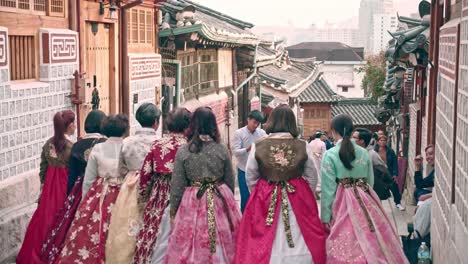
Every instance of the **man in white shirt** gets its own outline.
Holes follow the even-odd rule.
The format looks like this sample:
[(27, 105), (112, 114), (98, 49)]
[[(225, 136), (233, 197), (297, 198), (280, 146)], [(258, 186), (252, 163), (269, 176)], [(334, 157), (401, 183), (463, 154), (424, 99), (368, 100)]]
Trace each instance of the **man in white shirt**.
[(234, 133), (233, 144), (234, 155), (235, 155), (237, 159), (238, 175), (238, 181), (241, 198), (241, 211), (243, 212), (248, 199), (250, 194), (246, 182), (245, 175), (246, 165), (251, 148), (253, 143), (266, 135), (265, 131), (258, 126), (264, 121), (263, 113), (257, 110), (254, 110), (249, 113), (247, 121), (247, 126), (239, 129)]

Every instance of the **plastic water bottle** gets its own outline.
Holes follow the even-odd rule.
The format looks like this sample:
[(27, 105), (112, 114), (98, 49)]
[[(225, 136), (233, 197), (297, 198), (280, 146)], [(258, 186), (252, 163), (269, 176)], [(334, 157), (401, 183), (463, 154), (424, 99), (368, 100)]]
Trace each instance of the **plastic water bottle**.
[(421, 245), (418, 250), (417, 254), (418, 260), (418, 264), (430, 264), (431, 262), (430, 256), (430, 252), (425, 242), (422, 242)]

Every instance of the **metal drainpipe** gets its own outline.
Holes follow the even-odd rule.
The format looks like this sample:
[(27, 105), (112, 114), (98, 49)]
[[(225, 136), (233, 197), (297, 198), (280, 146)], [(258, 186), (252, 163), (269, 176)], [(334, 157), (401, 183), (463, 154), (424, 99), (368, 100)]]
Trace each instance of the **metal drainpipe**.
[(137, 0), (135, 1), (120, 7), (121, 13), (121, 36), (120, 40), (121, 50), (121, 76), (122, 74), (121, 90), (122, 94), (121, 95), (122, 105), (121, 109), (124, 114), (130, 115), (130, 101), (129, 76), (128, 49), (128, 27), (127, 29), (128, 20), (126, 10), (136, 6), (142, 4), (144, 0)]
[(164, 59), (162, 63), (173, 64), (176, 66), (176, 92), (175, 90), (176, 96), (176, 103), (175, 107), (179, 107), (180, 105), (180, 99), (181, 81), (181, 61), (172, 59)]
[[(256, 61), (257, 57), (258, 47), (259, 44), (257, 43), (255, 46), (255, 51), (254, 56), (253, 67), (254, 69), (252, 74), (248, 77), (237, 87), (236, 86), (235, 93), (235, 99), (237, 100), (238, 96), (238, 91), (245, 85), (253, 78), (257, 75), (257, 65)], [(237, 106), (238, 106), (238, 102), (237, 102)]]

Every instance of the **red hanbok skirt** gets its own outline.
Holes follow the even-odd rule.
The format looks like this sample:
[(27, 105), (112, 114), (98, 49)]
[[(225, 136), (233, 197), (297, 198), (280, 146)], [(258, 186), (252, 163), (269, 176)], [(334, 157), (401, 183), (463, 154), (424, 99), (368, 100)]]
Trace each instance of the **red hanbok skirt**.
[[(315, 264), (324, 264), (326, 261), (326, 234), (320, 221), (318, 214), (318, 208), (314, 195), (306, 181), (302, 178), (297, 178), (287, 182), (292, 188), (288, 187), (287, 196), (288, 204), (291, 208), (286, 209), (281, 205), (282, 201), (282, 191), (277, 191), (276, 204), (272, 202), (272, 196), (274, 193), (274, 188), (279, 188), (278, 184), (269, 184), (266, 180), (260, 179), (250, 197), (242, 218), (237, 239), (237, 245), (234, 263), (243, 264), (247, 263), (262, 264), (270, 263), (270, 258), (281, 256), (281, 252), (273, 252), (274, 242), (278, 243), (277, 232), (277, 227), (284, 218), (282, 214), (284, 210), (292, 211), (289, 222), (291, 225), (290, 230), (302, 237), (300, 241), (293, 241), (296, 248), (307, 248), (311, 255)], [(268, 216), (270, 206), (274, 206), (274, 216), (270, 226), (266, 222)], [(284, 228), (278, 232), (285, 232)], [(277, 258), (272, 261), (278, 262)], [(293, 218), (297, 224), (292, 222)], [(291, 230), (293, 227), (295, 231)]]
[(47, 232), (53, 223), (58, 212), (63, 205), (67, 196), (68, 168), (62, 168), (49, 165), (47, 168), (45, 180), (40, 198), (40, 202), (30, 221), (24, 238), (22, 246), (16, 259), (16, 263), (23, 264), (21, 263), (30, 264), (43, 263), (40, 259), (42, 246), (45, 240), (46, 240)]
[(148, 202), (143, 213), (143, 227), (139, 233), (137, 239), (136, 250), (134, 259), (134, 263), (151, 263), (151, 259), (154, 247), (157, 239), (157, 235), (165, 208), (169, 199), (170, 189), (170, 180), (163, 177), (161, 177), (156, 180)]
[(82, 197), (82, 177), (79, 177), (76, 182), (73, 188), (67, 198), (64, 205), (60, 210), (57, 215), (54, 222), (49, 230), (47, 234), (46, 239), (42, 248), (41, 260), (45, 263), (51, 264), (54, 263), (57, 257), (60, 253), (63, 247), (66, 237), (68, 231), (74, 218)]
[(99, 177), (83, 199), (79, 206), (69, 231), (67, 235), (65, 243), (57, 262), (66, 264), (71, 263), (103, 263), (105, 260), (105, 248), (109, 224), (111, 215), (111, 211), (119, 192), (122, 182), (116, 179), (106, 179)]

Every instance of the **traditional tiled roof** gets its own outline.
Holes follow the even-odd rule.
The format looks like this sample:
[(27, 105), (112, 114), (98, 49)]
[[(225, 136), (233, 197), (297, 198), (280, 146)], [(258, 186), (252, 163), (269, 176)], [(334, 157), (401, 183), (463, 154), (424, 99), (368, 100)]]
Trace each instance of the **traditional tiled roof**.
[(325, 80), (319, 77), (312, 84), (299, 94), (298, 98), (301, 103), (329, 103), (336, 102), (339, 97), (329, 86)]
[(259, 42), (258, 36), (250, 32), (250, 28), (252, 28), (253, 24), (239, 20), (206, 7), (188, 0), (169, 0), (159, 3), (162, 5), (163, 21), (159, 35), (161, 37), (167, 37), (171, 35), (177, 35), (193, 33), (198, 33), (198, 41), (203, 44), (220, 45), (225, 44), (248, 45), (254, 45)]
[(272, 84), (276, 89), (281, 90), (288, 93), (293, 91), (310, 78), (311, 78), (316, 68), (316, 65), (313, 61), (308, 63), (293, 63), (290, 65), (279, 65), (276, 63), (264, 66), (259, 68), (258, 73), (262, 80)]
[(352, 117), (354, 126), (359, 126), (382, 125), (377, 119), (374, 114), (378, 107), (376, 104), (372, 103), (369, 98), (348, 98), (346, 99), (340, 99), (336, 104), (332, 105), (332, 118), (340, 114), (347, 114)]
[(389, 32), (392, 37), (385, 55), (387, 62), (387, 73), (384, 85), (385, 95), (379, 98), (379, 109), (376, 110), (376, 115), (379, 120), (383, 122), (387, 122), (391, 116), (395, 116), (400, 114), (401, 106), (400, 97), (401, 99), (401, 92), (404, 82), (412, 79), (413, 70), (416, 65), (427, 65), (428, 61), (428, 51), (429, 45), (428, 41), (430, 32), (430, 11), (431, 5), (428, 1), (422, 0), (419, 4), (419, 13), (421, 19), (398, 16), (400, 23), (400, 27), (398, 31), (393, 33)]
[(354, 48), (339, 42), (304, 42), (286, 48), (292, 58), (310, 58), (315, 57), (319, 61), (364, 61), (364, 52), (363, 48)]

